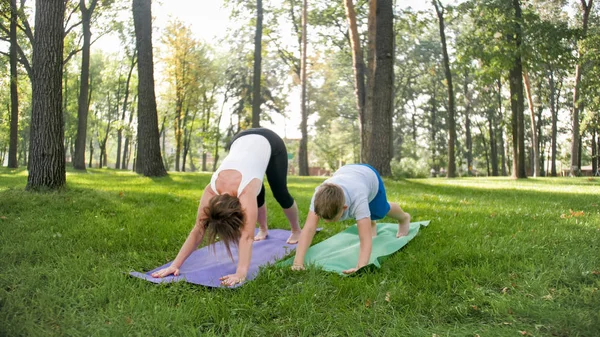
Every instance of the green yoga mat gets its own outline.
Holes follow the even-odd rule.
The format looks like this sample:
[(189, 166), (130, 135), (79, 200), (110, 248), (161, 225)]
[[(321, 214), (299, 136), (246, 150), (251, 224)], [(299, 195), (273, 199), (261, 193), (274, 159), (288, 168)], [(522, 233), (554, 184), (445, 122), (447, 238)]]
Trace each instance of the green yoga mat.
[[(309, 248), (305, 257), (305, 266), (316, 266), (326, 271), (335, 272), (342, 275), (344, 270), (354, 268), (357, 264), (359, 252), (359, 239), (357, 226), (356, 224), (335, 235)], [(423, 221), (410, 223), (410, 230), (407, 236), (396, 238), (396, 234), (398, 229), (398, 224), (386, 223), (377, 223), (377, 235), (373, 240), (371, 258), (370, 256), (369, 265), (373, 265), (379, 268), (383, 260), (400, 249), (416, 236), (421, 226), (427, 226), (430, 221)], [(291, 266), (295, 257), (292, 257), (281, 262), (280, 266)]]

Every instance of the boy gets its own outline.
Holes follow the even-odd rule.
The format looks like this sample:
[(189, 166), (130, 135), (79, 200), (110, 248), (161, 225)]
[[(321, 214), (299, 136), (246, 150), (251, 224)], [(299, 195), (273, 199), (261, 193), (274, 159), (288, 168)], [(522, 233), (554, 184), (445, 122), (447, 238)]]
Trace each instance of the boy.
[(398, 221), (398, 226), (397, 238), (408, 234), (410, 227), (410, 215), (402, 210), (398, 204), (388, 202), (383, 182), (378, 172), (372, 167), (366, 164), (352, 164), (343, 166), (335, 172), (333, 176), (317, 187), (312, 199), (308, 216), (300, 237), (292, 270), (304, 270), (304, 258), (314, 236), (319, 219), (320, 217), (326, 222), (333, 222), (346, 220), (351, 218), (356, 220), (360, 242), (360, 251), (357, 266), (343, 272), (349, 275), (368, 264), (370, 258), (372, 245), (372, 237), (377, 235), (376, 221), (388, 216)]

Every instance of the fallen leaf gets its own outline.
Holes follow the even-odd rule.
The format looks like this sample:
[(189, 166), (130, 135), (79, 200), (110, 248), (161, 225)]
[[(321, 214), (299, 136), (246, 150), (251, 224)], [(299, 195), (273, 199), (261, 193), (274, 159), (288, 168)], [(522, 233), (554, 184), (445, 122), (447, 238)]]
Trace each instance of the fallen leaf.
[(552, 295), (548, 294), (548, 295), (541, 297), (546, 300), (551, 300), (553, 299)]
[(584, 211), (578, 211), (576, 212), (571, 209), (570, 210), (571, 216), (575, 217), (579, 217), (584, 216)]
[(495, 217), (496, 215), (496, 213), (494, 212), (490, 214), (490, 217)]
[(133, 322), (131, 318), (130, 317), (126, 317), (126, 324), (131, 325)]
[(505, 288), (502, 288), (501, 292), (504, 294), (506, 294), (508, 292), (509, 288), (507, 287), (503, 287)]
[(479, 308), (475, 305), (471, 305), (471, 307), (472, 309), (477, 311), (478, 309)]
[(5, 220), (7, 220), (7, 217), (5, 216), (0, 216), (0, 219)]
[(526, 331), (519, 331), (520, 334), (524, 336), (528, 335), (528, 332)]
[(390, 293), (388, 292), (386, 292), (385, 301), (389, 303), (390, 301)]
[(371, 307), (371, 300), (369, 299), (368, 298), (365, 304), (366, 305), (364, 306), (368, 308)]
[(124, 192), (120, 191), (119, 194), (119, 195), (122, 199), (124, 196)]
[(596, 270), (595, 270), (591, 272), (593, 273), (591, 274), (596, 275), (600, 275), (600, 271)]

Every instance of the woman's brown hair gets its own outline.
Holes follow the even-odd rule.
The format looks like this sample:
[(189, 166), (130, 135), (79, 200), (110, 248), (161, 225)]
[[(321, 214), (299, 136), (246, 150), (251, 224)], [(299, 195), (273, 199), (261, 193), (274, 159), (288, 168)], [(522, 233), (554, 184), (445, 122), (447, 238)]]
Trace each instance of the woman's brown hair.
[(245, 220), (245, 214), (237, 197), (225, 194), (215, 196), (210, 200), (208, 205), (204, 209), (206, 217), (203, 221), (208, 245), (215, 243), (218, 237), (224, 244), (229, 256), (233, 260), (233, 256), (230, 247), (232, 243), (237, 246)]

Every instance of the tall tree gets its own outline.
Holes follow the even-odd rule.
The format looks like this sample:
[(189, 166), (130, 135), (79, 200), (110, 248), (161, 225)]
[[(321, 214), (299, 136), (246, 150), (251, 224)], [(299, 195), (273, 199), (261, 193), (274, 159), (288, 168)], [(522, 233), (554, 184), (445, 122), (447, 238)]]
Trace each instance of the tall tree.
[(81, 73), (78, 106), (78, 126), (75, 144), (75, 151), (73, 161), (74, 168), (80, 170), (85, 170), (85, 148), (87, 133), (87, 124), (89, 109), (89, 104), (88, 100), (89, 92), (89, 77), (90, 57), (91, 35), (91, 18), (99, 0), (91, 0), (89, 7), (86, 4), (85, 0), (80, 0), (79, 6), (82, 18), (83, 38)]
[[(575, 71), (575, 81), (573, 95), (572, 135), (571, 150), (571, 160), (570, 175), (575, 176), (580, 174), (580, 159), (579, 155), (580, 137), (580, 114), (583, 109), (583, 101), (580, 96), (582, 72), (582, 62), (578, 60)], [(593, 5), (593, 0), (580, 0), (581, 9), (583, 14), (582, 19), (582, 39), (585, 38), (587, 33), (590, 13)], [(579, 56), (581, 60), (583, 51), (580, 47), (579, 52)]]
[(45, 1), (36, 1), (35, 28), (32, 63), (32, 110), (30, 156), (28, 181), (26, 189), (30, 190), (51, 189), (57, 189), (63, 187), (66, 183), (65, 161), (64, 154), (64, 136), (62, 106), (62, 83), (64, 32), (63, 22), (65, 11), (65, 0), (47, 0)]
[(524, 130), (524, 106), (523, 79), (522, 77), (523, 71), (521, 55), (522, 41), (522, 13), (520, 0), (512, 0), (515, 17), (514, 15), (515, 20), (513, 24), (514, 31), (508, 36), (509, 40), (514, 41), (514, 46), (513, 65), (510, 71), (509, 77), (510, 81), (511, 107), (511, 118), (513, 146), (513, 178), (526, 178), (525, 161)]
[(132, 6), (136, 38), (136, 46), (138, 54), (138, 146), (136, 164), (136, 172), (140, 173), (146, 176), (163, 176), (167, 174), (162, 159), (160, 149), (158, 126), (158, 121), (154, 83), (152, 39), (152, 25), (151, 0), (133, 0)]
[[(390, 163), (393, 156), (392, 140), (394, 88), (394, 39), (393, 0), (377, 0), (376, 4), (375, 33), (375, 53), (372, 61), (374, 70), (372, 80), (373, 85), (368, 88), (373, 91), (367, 95), (367, 100), (372, 97), (372, 102), (367, 104), (373, 111), (367, 111), (366, 127), (371, 129), (367, 132), (368, 151), (367, 162), (379, 171), (381, 175), (386, 176), (391, 175)], [(371, 68), (371, 60), (368, 67)]]
[(448, 115), (447, 119), (448, 133), (448, 164), (447, 177), (452, 178), (456, 177), (455, 145), (456, 139), (455, 103), (454, 91), (448, 53), (448, 49), (446, 43), (446, 39), (444, 19), (444, 8), (438, 0), (432, 0), (438, 18), (440, 37), (442, 46), (444, 70), (448, 92)]
[(540, 177), (540, 165), (539, 148), (538, 129), (536, 126), (535, 109), (532, 94), (532, 90), (529, 75), (528, 69), (523, 69), (523, 80), (529, 108), (531, 125), (532, 137), (533, 163), (533, 177)]
[(307, 64), (306, 66), (307, 58), (307, 9), (308, 5), (307, 0), (303, 0), (302, 13), (302, 27), (301, 60), (301, 72), (300, 76), (301, 86), (301, 133), (302, 137), (299, 145), (298, 156), (299, 172), (300, 176), (309, 176), (308, 150), (307, 146), (308, 140), (307, 122), (308, 118), (307, 103)]
[(9, 145), (8, 168), (18, 168), (17, 156), (18, 134), (19, 104), (18, 93), (17, 56), (17, 20), (18, 16), (16, 0), (10, 0), (10, 49), (10, 80), (11, 102), (10, 134)]
[[(355, 91), (359, 121), (360, 130), (361, 146), (365, 143), (364, 134), (365, 113), (366, 97), (366, 88), (365, 84), (366, 70), (366, 65), (364, 59), (358, 28), (353, 0), (344, 0), (344, 3), (349, 26), (350, 42), (352, 50), (352, 60), (354, 73)], [(361, 162), (362, 158), (363, 154), (361, 149)]]
[(263, 9), (262, 0), (257, 0), (257, 9), (256, 26), (254, 44), (254, 58), (253, 77), (252, 122), (252, 127), (260, 127), (260, 110), (262, 101), (261, 88), (261, 75), (262, 53), (262, 42), (263, 20)]

